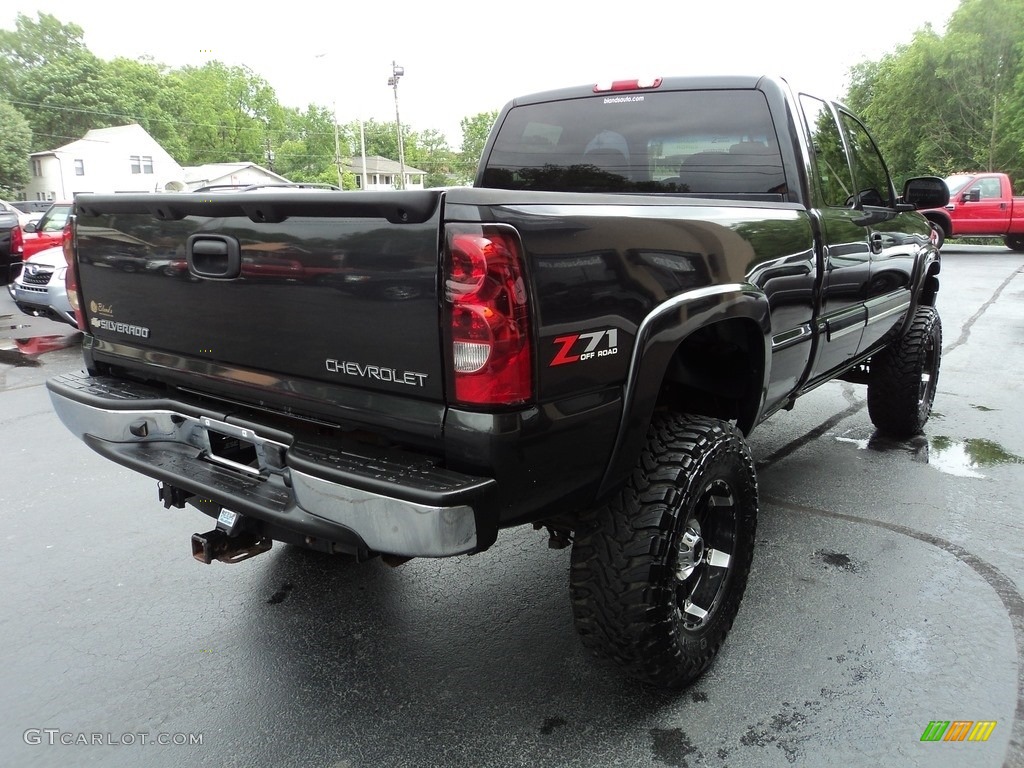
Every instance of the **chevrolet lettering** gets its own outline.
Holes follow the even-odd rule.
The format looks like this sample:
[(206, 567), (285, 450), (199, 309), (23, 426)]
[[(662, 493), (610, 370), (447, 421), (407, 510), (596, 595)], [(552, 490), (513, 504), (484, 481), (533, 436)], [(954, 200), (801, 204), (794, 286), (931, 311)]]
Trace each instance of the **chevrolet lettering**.
[(409, 371), (402, 371), (392, 368), (342, 361), (334, 359), (326, 359), (326, 369), (330, 372), (385, 382), (389, 382), (411, 386), (422, 387), (427, 379), (428, 374)]
[[(845, 106), (800, 91), (781, 78), (754, 75), (595, 82), (512, 99), (500, 112), (485, 143), (473, 187), (360, 191), (254, 189), (219, 193), (78, 194), (67, 245), (67, 280), (85, 327), (84, 371), (46, 382), (55, 408), (68, 429), (105, 457), (156, 480), (164, 508), (191, 508), (210, 530), (192, 535), (191, 554), (202, 563), (243, 561), (282, 541), (355, 561), (479, 555), (513, 526), (533, 525), (554, 549), (571, 547), (568, 572), (572, 617), (583, 645), (643, 683), (666, 688), (686, 687), (708, 670), (736, 620), (756, 632), (739, 610), (754, 558), (759, 486), (746, 434), (821, 385), (838, 380), (867, 387), (867, 415), (879, 432), (903, 439), (921, 433), (937, 390), (942, 342), (938, 308), (940, 257), (931, 225), (918, 210), (942, 208), (950, 196), (941, 178), (917, 176), (897, 190), (864, 123)], [(132, 243), (132, 271), (108, 268), (123, 253)], [(104, 318), (113, 309), (136, 326)]]

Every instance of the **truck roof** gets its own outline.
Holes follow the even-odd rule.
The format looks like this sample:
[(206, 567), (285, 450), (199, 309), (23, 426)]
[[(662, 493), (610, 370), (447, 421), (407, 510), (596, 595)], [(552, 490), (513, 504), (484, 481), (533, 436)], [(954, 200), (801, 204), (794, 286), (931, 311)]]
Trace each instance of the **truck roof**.
[[(695, 90), (710, 89), (751, 89), (773, 85), (777, 88), (785, 86), (786, 80), (780, 76), (756, 75), (686, 76), (660, 77), (661, 83), (655, 88), (637, 88), (628, 90), (645, 90), (649, 91), (691, 89)], [(525, 104), (587, 97), (595, 95), (595, 86), (599, 84), (595, 81), (587, 84), (540, 92), (517, 97), (510, 102), (509, 106), (517, 106)]]

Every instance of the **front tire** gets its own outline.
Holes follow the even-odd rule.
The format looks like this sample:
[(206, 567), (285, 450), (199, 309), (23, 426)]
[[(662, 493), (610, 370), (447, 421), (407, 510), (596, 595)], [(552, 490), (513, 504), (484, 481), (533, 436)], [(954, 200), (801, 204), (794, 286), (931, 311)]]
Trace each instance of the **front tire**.
[(1024, 235), (1008, 235), (1004, 237), (1004, 242), (1007, 247), (1016, 252), (1024, 252)]
[(909, 329), (898, 340), (871, 358), (868, 391), (868, 411), (872, 422), (881, 431), (902, 439), (920, 434), (929, 417), (936, 392), (940, 365), (942, 340), (941, 323), (937, 310), (933, 307), (918, 307)]
[(664, 688), (680, 688), (694, 681), (711, 666), (733, 623), (745, 589), (753, 555), (758, 504), (756, 475), (751, 454), (739, 431), (729, 423), (709, 418), (658, 414), (649, 429), (647, 443), (629, 480), (607, 504), (584, 517), (577, 529), (571, 557), (570, 587), (575, 624), (585, 647), (618, 663), (629, 675), (645, 683)]

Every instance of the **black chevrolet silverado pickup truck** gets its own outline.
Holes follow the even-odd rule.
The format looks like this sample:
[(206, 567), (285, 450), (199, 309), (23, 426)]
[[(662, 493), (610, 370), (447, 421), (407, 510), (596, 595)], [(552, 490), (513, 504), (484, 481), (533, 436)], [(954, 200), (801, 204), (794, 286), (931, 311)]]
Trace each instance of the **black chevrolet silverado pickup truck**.
[(380, 555), (389, 562), (483, 552), (504, 528), (525, 524), (547, 528), (552, 546), (572, 546), (569, 594), (582, 642), (648, 684), (684, 686), (708, 668), (734, 621), (752, 562), (758, 501), (755, 469), (743, 436), (768, 416), (825, 382), (839, 378), (867, 384), (870, 418), (879, 429), (899, 437), (919, 433), (930, 412), (939, 370), (941, 331), (935, 307), (940, 263), (931, 228), (915, 209), (944, 205), (949, 194), (940, 178), (909, 179), (899, 197), (866, 127), (844, 107), (793, 90), (782, 78), (730, 77), (624, 81), (544, 93), (514, 100), (501, 111), (485, 148), (474, 187), (385, 193), (255, 191), (217, 194), (80, 195), (66, 250), (84, 338), (85, 371), (47, 382), (56, 411), (70, 430), (101, 455), (157, 480), (165, 507), (192, 505), (218, 522), (212, 531), (192, 537), (196, 559), (234, 561), (265, 551), (276, 540), (362, 560)]

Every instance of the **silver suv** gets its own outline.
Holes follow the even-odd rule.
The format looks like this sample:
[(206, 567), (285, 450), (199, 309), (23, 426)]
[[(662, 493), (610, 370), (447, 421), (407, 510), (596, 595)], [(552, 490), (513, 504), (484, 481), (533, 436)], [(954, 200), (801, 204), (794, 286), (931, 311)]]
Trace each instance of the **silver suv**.
[(20, 310), (29, 315), (40, 317), (46, 317), (78, 327), (76, 317), (68, 299), (65, 281), (67, 266), (61, 247), (52, 247), (34, 254), (19, 265), (14, 266), (12, 270), (18, 270), (8, 284), (8, 291)]

